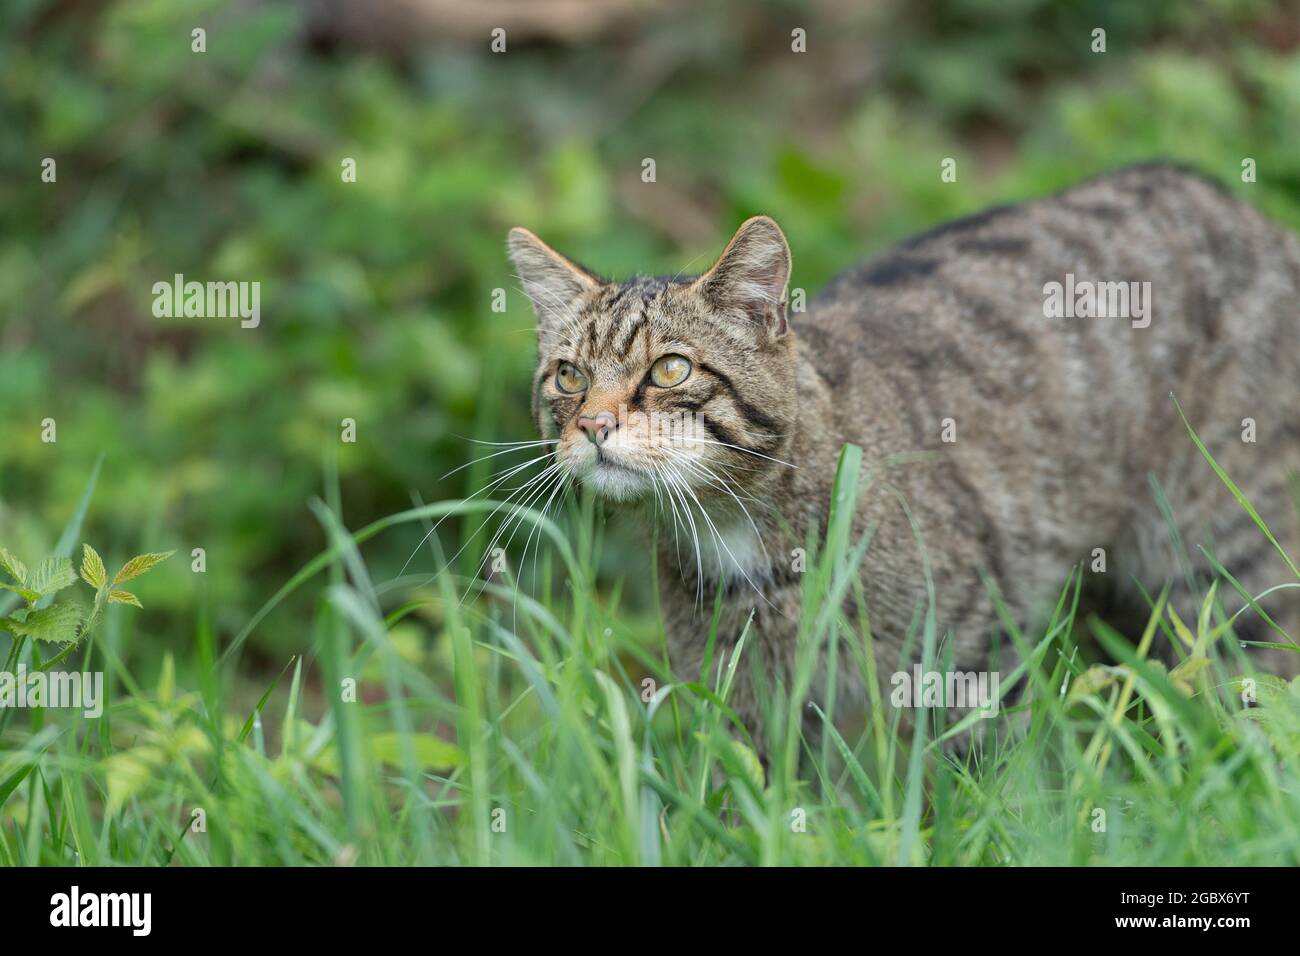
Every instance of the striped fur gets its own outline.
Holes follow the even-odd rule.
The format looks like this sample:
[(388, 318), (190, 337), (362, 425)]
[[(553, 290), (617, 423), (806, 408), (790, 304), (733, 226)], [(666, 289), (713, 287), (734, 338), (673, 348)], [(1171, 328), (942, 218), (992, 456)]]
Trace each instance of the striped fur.
[[(1215, 184), (1187, 171), (1156, 165), (1125, 169), (1049, 197), (943, 225), (835, 278), (804, 314), (785, 315), (790, 252), (777, 225), (764, 217), (745, 222), (712, 270), (697, 279), (643, 278), (610, 283), (569, 262), (520, 229), (511, 234), (510, 253), (538, 310), (540, 359), (534, 386), (534, 413), (543, 436), (556, 437), (574, 475), (659, 518), (661, 577), (674, 671), (685, 680), (698, 677), (715, 586), (725, 589), (720, 642), (735, 641), (752, 610), (754, 647), (770, 676), (789, 673), (799, 606), (799, 575), (789, 558), (811, 524), (822, 533), (837, 455), (844, 442), (857, 443), (877, 477), (860, 504), (854, 531), (876, 530), (863, 570), (871, 624), (885, 671), (907, 668), (902, 642), (926, 589), (926, 565), (902, 502), (919, 525), (935, 588), (941, 631), (950, 631), (956, 669), (986, 669), (1002, 630), (981, 575), (992, 579), (1022, 623), (1039, 619), (1072, 569), (1103, 547), (1115, 592), (1185, 581), (1184, 568), (1152, 493), (1153, 480), (1167, 495), (1194, 573), (1206, 571), (1198, 546), (1205, 543), (1253, 594), (1287, 579), (1287, 568), (1198, 454), (1169, 397), (1176, 394), (1192, 424), (1291, 553), (1300, 555), (1300, 528), (1289, 480), (1300, 468), (1300, 241)], [(696, 512), (701, 551), (679, 546), (684, 500), (671, 513), (655, 480), (617, 484), (592, 477), (591, 446), (573, 426), (579, 415), (619, 406), (702, 411), (701, 442), (685, 448), (624, 447), (618, 460), (631, 469), (680, 469), (724, 547)], [(1044, 313), (1045, 287), (1070, 275), (1092, 282), (1150, 282), (1152, 313), (1147, 328), (1121, 317), (1049, 318)], [(668, 352), (686, 355), (695, 365), (690, 379), (672, 390), (645, 384), (649, 363)], [(1291, 634), (1300, 637), (1300, 605), (1284, 590), (1263, 604)], [(563, 360), (590, 375), (589, 391), (573, 397), (557, 392), (553, 374)], [(753, 685), (742, 675), (735, 702), (748, 724), (760, 725)], [(1299, 655), (1276, 652), (1260, 657), (1274, 670), (1293, 672)], [(838, 701), (851, 707), (865, 699), (855, 678), (845, 677)], [(1256, 421), (1258, 442), (1241, 441), (1245, 418)], [(956, 441), (942, 440), (949, 419)]]

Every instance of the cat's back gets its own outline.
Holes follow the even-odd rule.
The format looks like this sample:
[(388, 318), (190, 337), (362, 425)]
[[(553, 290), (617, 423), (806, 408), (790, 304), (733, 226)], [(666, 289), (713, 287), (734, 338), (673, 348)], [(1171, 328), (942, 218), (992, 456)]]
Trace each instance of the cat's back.
[[(1278, 365), (1278, 375), (1295, 371), (1300, 348), (1282, 357), (1275, 352), (1300, 343), (1300, 319), (1279, 300), (1300, 290), (1300, 242), (1209, 178), (1174, 165), (1152, 164), (1126, 168), (1041, 199), (995, 208), (939, 226), (837, 276), (793, 323), (803, 353), (830, 387), (849, 397), (884, 380), (891, 391), (916, 392), (914, 404), (934, 404), (936, 413), (992, 403), (1006, 409), (1047, 390), (1059, 401), (1074, 402), (1110, 389), (1163, 406), (1180, 370), (1230, 349), (1245, 361)], [(1098, 425), (1110, 412), (1098, 409)]]
[(1187, 257), (1212, 256), (1205, 270), (1211, 279), (1269, 263), (1252, 261), (1252, 254), (1290, 235), (1235, 197), (1219, 182), (1187, 168), (1169, 164), (1143, 164), (1100, 176), (1046, 197), (995, 207), (939, 225), (835, 276), (813, 303), (819, 307), (868, 304), (875, 300), (903, 305), (918, 297), (942, 301), (944, 291), (976, 290), (981, 277), (1012, 283), (1011, 292), (1018, 278), (1050, 280), (1068, 271), (1109, 268), (1130, 274), (1144, 267), (1173, 274), (1196, 264)]
[[(1052, 578), (1094, 537), (1113, 538), (1124, 528), (1151, 475), (1165, 487), (1194, 486), (1195, 453), (1170, 396), (1174, 393), (1233, 473), (1264, 474), (1237, 436), (1245, 417), (1269, 423), (1272, 459), (1300, 467), (1300, 246), (1295, 237), (1205, 177), (1166, 165), (1128, 168), (1051, 196), (951, 221), (837, 277), (803, 314), (791, 316), (811, 403), (820, 410), (806, 425), (810, 450), (859, 444), (870, 460), (930, 461), (891, 469), (890, 480), (916, 508), (929, 534), (942, 534), (951, 548), (935, 558), (938, 573), (955, 582), (970, 563), (1003, 571), (1020, 583)], [(894, 551), (904, 553), (910, 539), (906, 520), (892, 516)], [(1088, 288), (1107, 301), (1100, 314), (1088, 314)], [(922, 459), (897, 454), (924, 451)]]

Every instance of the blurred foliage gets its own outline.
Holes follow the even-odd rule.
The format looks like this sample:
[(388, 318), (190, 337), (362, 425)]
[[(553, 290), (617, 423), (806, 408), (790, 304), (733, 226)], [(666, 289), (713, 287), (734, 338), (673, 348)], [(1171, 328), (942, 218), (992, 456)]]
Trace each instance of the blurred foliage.
[[(202, 597), (186, 561), (168, 562), (140, 590), (157, 634), (188, 633), (197, 601), (212, 605), (218, 633), (227, 638), (324, 539), (305, 504), (336, 454), (346, 519), (353, 527), (411, 504), (461, 494), (471, 471), (438, 479), (473, 456), (467, 435), (501, 441), (531, 438), (527, 392), (533, 356), (531, 314), (502, 253), (506, 229), (521, 223), (600, 272), (702, 270), (744, 215), (766, 211), (783, 223), (794, 249), (795, 284), (815, 292), (833, 272), (901, 237), (989, 203), (1032, 197), (1132, 160), (1166, 156), (1195, 164), (1292, 226), (1300, 226), (1300, 20), (1294, 3), (989, 0), (719, 4), (670, 9), (590, 41), (512, 44), (505, 55), (449, 44), (393, 54), (311, 44), (296, 5), (138, 0), (83, 5), (9, 0), (0, 9), (0, 527), (0, 538), (22, 553), (47, 553), (100, 454), (106, 456), (87, 531), (113, 563), (141, 550), (205, 548), (208, 562)], [(188, 279), (260, 281), (262, 326), (246, 330), (230, 319), (154, 319), (151, 286), (179, 272)], [(292, 607), (254, 639), (276, 656), (300, 643)], [(372, 566), (395, 572), (415, 544), (415, 536), (385, 538)], [(939, 161), (957, 158), (958, 183), (940, 183)], [(1238, 181), (1244, 156), (1258, 161), (1259, 183)], [(342, 418), (358, 421), (357, 444), (339, 444)], [(790, 52), (791, 29), (807, 30), (808, 53)], [(492, 289), (508, 289), (508, 313), (491, 312)], [(42, 158), (57, 159), (57, 183), (40, 182)], [(207, 53), (190, 52), (193, 27), (207, 29)], [(1094, 27), (1107, 29), (1107, 53), (1089, 51)], [(642, 158), (656, 159), (657, 183), (640, 182)], [(41, 443), (42, 419), (56, 419), (58, 443)], [(341, 161), (356, 158), (357, 182), (341, 181)]]

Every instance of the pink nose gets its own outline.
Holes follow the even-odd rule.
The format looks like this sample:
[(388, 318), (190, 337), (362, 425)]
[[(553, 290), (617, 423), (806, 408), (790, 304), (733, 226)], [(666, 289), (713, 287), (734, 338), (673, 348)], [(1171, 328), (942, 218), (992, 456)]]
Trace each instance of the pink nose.
[(599, 446), (604, 444), (617, 425), (614, 415), (608, 411), (603, 411), (593, 417), (580, 416), (577, 423), (578, 427), (586, 432), (589, 440)]

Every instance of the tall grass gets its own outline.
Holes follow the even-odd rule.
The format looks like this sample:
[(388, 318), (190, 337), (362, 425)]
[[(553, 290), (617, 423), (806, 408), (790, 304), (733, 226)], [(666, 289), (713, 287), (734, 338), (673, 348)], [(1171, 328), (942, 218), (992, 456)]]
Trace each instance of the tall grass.
[[(181, 687), (170, 655), (148, 687), (123, 662), (124, 616), (109, 614), (103, 639), (71, 659), (106, 672), (110, 703), (100, 721), (36, 710), (10, 718), (0, 762), (0, 862), (7, 864), (283, 865), (358, 864), (790, 865), (1300, 864), (1300, 698), (1296, 685), (1253, 673), (1232, 630), (1237, 600), (1226, 568), (1205, 592), (1195, 621), (1183, 621), (1160, 593), (1140, 634), (1125, 634), (1079, 611), (1084, 569), (1071, 573), (1047, 622), (1031, 633), (997, 600), (1019, 662), (1001, 662), (1002, 713), (989, 720), (936, 707), (904, 714), (879, 697), (883, 670), (865, 614), (850, 623), (841, 608), (864, 601), (858, 571), (872, 537), (853, 538), (850, 519), (859, 491), (874, 480), (851, 445), (840, 458), (826, 546), (809, 562), (796, 662), (788, 681), (762, 680), (769, 760), (765, 771), (728, 705), (738, 671), (753, 666), (747, 634), (719, 635), (713, 614), (703, 674), (667, 674), (662, 629), (629, 626), (617, 587), (596, 587), (603, 543), (594, 501), (578, 495), (559, 519), (527, 509), (519, 516), (537, 531), (536, 570), (523, 585), (509, 570), (481, 584), (443, 550), (443, 534), (428, 534), (428, 571), (376, 582), (365, 559), (369, 542), (406, 524), (429, 532), (444, 518), (475, 528), (500, 503), (476, 499), (420, 504), (355, 531), (344, 526), (338, 483), (327, 468), (325, 497), (311, 506), (328, 545), (220, 651), (207, 609), (200, 609), (182, 664), (195, 686)], [(314, 595), (308, 642), (248, 707), (236, 702), (245, 642), (295, 592)], [(929, 671), (950, 665), (951, 645), (938, 630), (932, 590), (905, 637)], [(825, 718), (844, 667), (866, 683), (873, 701), (862, 727), (837, 727)], [(1091, 664), (1079, 644), (1087, 636), (1102, 645), (1113, 663)], [(1152, 655), (1158, 642), (1172, 642), (1181, 663), (1169, 670)], [(86, 506), (83, 501), (65, 536), (70, 549)], [(1254, 707), (1243, 701), (1243, 676), (1253, 679)], [(421, 633), (433, 648), (411, 647), (410, 634)]]

